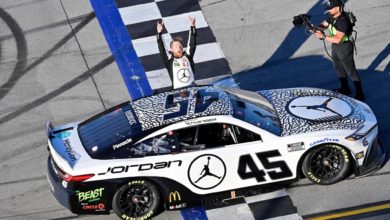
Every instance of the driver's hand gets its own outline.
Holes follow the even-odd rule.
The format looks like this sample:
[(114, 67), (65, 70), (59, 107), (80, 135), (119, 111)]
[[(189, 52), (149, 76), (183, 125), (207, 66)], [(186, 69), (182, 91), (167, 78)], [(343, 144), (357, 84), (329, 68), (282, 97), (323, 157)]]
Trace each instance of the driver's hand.
[(189, 18), (189, 23), (190, 21), (191, 26), (195, 26), (196, 21), (194, 17), (192, 16), (187, 17)]
[(163, 25), (164, 25), (163, 21), (158, 21), (157, 23), (157, 27), (156, 28), (158, 33), (161, 33), (163, 29)]

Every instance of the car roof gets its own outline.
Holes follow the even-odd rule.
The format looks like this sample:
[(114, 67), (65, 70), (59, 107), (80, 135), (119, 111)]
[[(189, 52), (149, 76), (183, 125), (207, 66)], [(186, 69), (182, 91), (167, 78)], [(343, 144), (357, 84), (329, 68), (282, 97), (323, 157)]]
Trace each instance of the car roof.
[(147, 97), (141, 98), (132, 102), (131, 103), (132, 109), (135, 115), (143, 130), (148, 130), (181, 121), (205, 116), (222, 115), (233, 115), (233, 107), (228, 95), (225, 91), (219, 88), (211, 86), (198, 86), (194, 87), (189, 87), (161, 93)]

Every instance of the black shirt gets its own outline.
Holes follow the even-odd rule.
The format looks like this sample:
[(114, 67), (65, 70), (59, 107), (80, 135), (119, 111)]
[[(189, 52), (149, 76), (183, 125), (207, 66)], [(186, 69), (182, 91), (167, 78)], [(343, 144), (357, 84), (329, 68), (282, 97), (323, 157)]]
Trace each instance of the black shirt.
[(343, 12), (341, 15), (336, 18), (330, 17), (325, 21), (330, 25), (334, 25), (335, 29), (339, 32), (345, 33), (348, 37), (349, 36), (352, 34), (353, 27), (349, 20)]

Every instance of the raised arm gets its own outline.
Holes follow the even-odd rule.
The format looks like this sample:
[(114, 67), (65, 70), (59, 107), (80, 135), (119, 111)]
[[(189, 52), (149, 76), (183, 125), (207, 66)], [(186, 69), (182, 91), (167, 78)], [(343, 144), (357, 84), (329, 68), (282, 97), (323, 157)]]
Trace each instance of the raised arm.
[(196, 21), (194, 17), (190, 16), (189, 17), (189, 21), (191, 25), (189, 33), (189, 38), (187, 47), (186, 52), (189, 57), (193, 58), (196, 48), (196, 40), (197, 34), (195, 25)]
[(159, 52), (164, 63), (167, 68), (168, 68), (169, 64), (169, 58), (166, 51), (162, 37), (163, 25), (164, 25), (162, 21), (158, 21), (157, 24), (157, 28), (156, 26), (157, 32), (157, 40)]

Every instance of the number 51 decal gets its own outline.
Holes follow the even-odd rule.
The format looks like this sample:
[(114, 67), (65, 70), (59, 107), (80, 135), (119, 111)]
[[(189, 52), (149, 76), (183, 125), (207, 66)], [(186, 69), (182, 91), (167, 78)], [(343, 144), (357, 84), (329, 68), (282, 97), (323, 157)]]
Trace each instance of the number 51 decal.
[[(272, 180), (280, 179), (292, 176), (292, 172), (284, 161), (280, 161), (270, 162), (268, 159), (272, 157), (281, 156), (278, 150), (256, 153), (258, 160), (262, 163), (268, 174)], [(265, 177), (266, 173), (264, 170), (260, 170), (255, 163), (251, 155), (249, 153), (244, 155), (240, 156), (239, 160), (238, 173), (241, 179), (245, 179), (256, 178), (257, 182), (261, 182), (266, 181)], [(274, 169), (279, 167), (281, 171), (278, 172), (274, 171), (267, 171), (270, 169)], [(247, 171), (247, 167), (250, 169)]]

